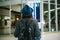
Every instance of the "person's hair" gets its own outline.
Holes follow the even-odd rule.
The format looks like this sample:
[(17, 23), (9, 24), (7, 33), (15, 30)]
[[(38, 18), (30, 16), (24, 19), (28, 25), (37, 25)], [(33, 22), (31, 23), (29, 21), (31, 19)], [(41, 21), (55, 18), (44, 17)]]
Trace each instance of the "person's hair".
[(22, 17), (23, 19), (26, 18), (33, 18), (32, 15), (32, 14), (28, 16), (25, 16), (23, 13)]

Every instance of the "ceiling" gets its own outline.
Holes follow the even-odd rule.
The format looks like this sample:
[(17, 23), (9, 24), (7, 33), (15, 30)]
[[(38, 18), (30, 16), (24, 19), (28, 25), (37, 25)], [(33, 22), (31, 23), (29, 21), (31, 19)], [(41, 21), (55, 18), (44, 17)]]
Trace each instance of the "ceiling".
[[(0, 4), (2, 4), (0, 6), (4, 6), (12, 4), (12, 5), (15, 4), (21, 4), (21, 0), (16, 1), (18, 0), (0, 0)], [(55, 0), (50, 0), (52, 3), (55, 3)], [(57, 3), (60, 4), (60, 0), (57, 0)], [(46, 2), (49, 0), (44, 0), (42, 0)], [(24, 0), (25, 3), (26, 0)], [(31, 0), (27, 0), (29, 1)], [(32, 1), (33, 1), (34, 0), (32, 0)], [(23, 1), (23, 0), (22, 0), (22, 1)]]

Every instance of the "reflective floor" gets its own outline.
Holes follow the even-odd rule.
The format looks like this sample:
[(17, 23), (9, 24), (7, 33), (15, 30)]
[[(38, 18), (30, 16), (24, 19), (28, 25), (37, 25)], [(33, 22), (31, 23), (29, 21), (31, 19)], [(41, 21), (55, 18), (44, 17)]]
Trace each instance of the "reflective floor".
[(0, 29), (0, 35), (9, 35), (14, 33), (15, 29), (10, 27), (5, 27), (7, 28)]
[[(42, 32), (41, 40), (60, 40), (60, 32), (51, 32), (53, 33), (49, 32), (44, 32), (43, 34)], [(8, 36), (0, 36), (0, 40), (17, 40), (17, 38), (16, 38), (12, 35)]]
[(43, 33), (42, 36), (41, 40), (60, 40), (60, 32), (52, 32), (54, 33), (49, 32), (47, 33)]

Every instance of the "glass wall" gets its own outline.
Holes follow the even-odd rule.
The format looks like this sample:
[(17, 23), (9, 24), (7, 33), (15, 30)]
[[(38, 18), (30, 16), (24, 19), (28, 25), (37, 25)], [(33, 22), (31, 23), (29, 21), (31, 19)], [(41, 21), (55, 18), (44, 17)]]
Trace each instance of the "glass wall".
[(48, 22), (48, 3), (44, 3), (43, 6), (43, 15), (45, 23), (44, 26), (44, 32), (47, 31), (49, 31), (49, 29), (48, 25), (49, 27)]
[(58, 16), (58, 29), (60, 32), (60, 1), (58, 0), (57, 1), (57, 6), (58, 10), (57, 8)]
[(59, 13), (59, 9), (60, 5), (59, 6), (58, 0), (51, 0), (53, 1), (49, 0), (47, 1), (42, 1), (43, 3), (42, 2), (43, 6), (43, 15), (44, 17), (43, 18), (45, 22), (45, 24), (43, 28), (44, 32), (58, 32), (56, 31), (60, 30), (59, 25), (59, 15), (58, 17)]

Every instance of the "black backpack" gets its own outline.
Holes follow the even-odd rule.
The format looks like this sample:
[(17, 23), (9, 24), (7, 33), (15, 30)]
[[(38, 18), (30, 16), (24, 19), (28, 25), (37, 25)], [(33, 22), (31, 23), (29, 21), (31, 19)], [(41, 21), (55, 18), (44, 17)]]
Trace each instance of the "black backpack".
[[(25, 25), (25, 26), (20, 29), (20, 36), (19, 34), (20, 38), (18, 39), (23, 40), (35, 40), (35, 38), (33, 34), (35, 33), (31, 31), (33, 31), (30, 26), (32, 23), (32, 21), (29, 22), (29, 24), (28, 24), (28, 20), (26, 20)], [(22, 23), (23, 23), (23, 22), (22, 21)]]

